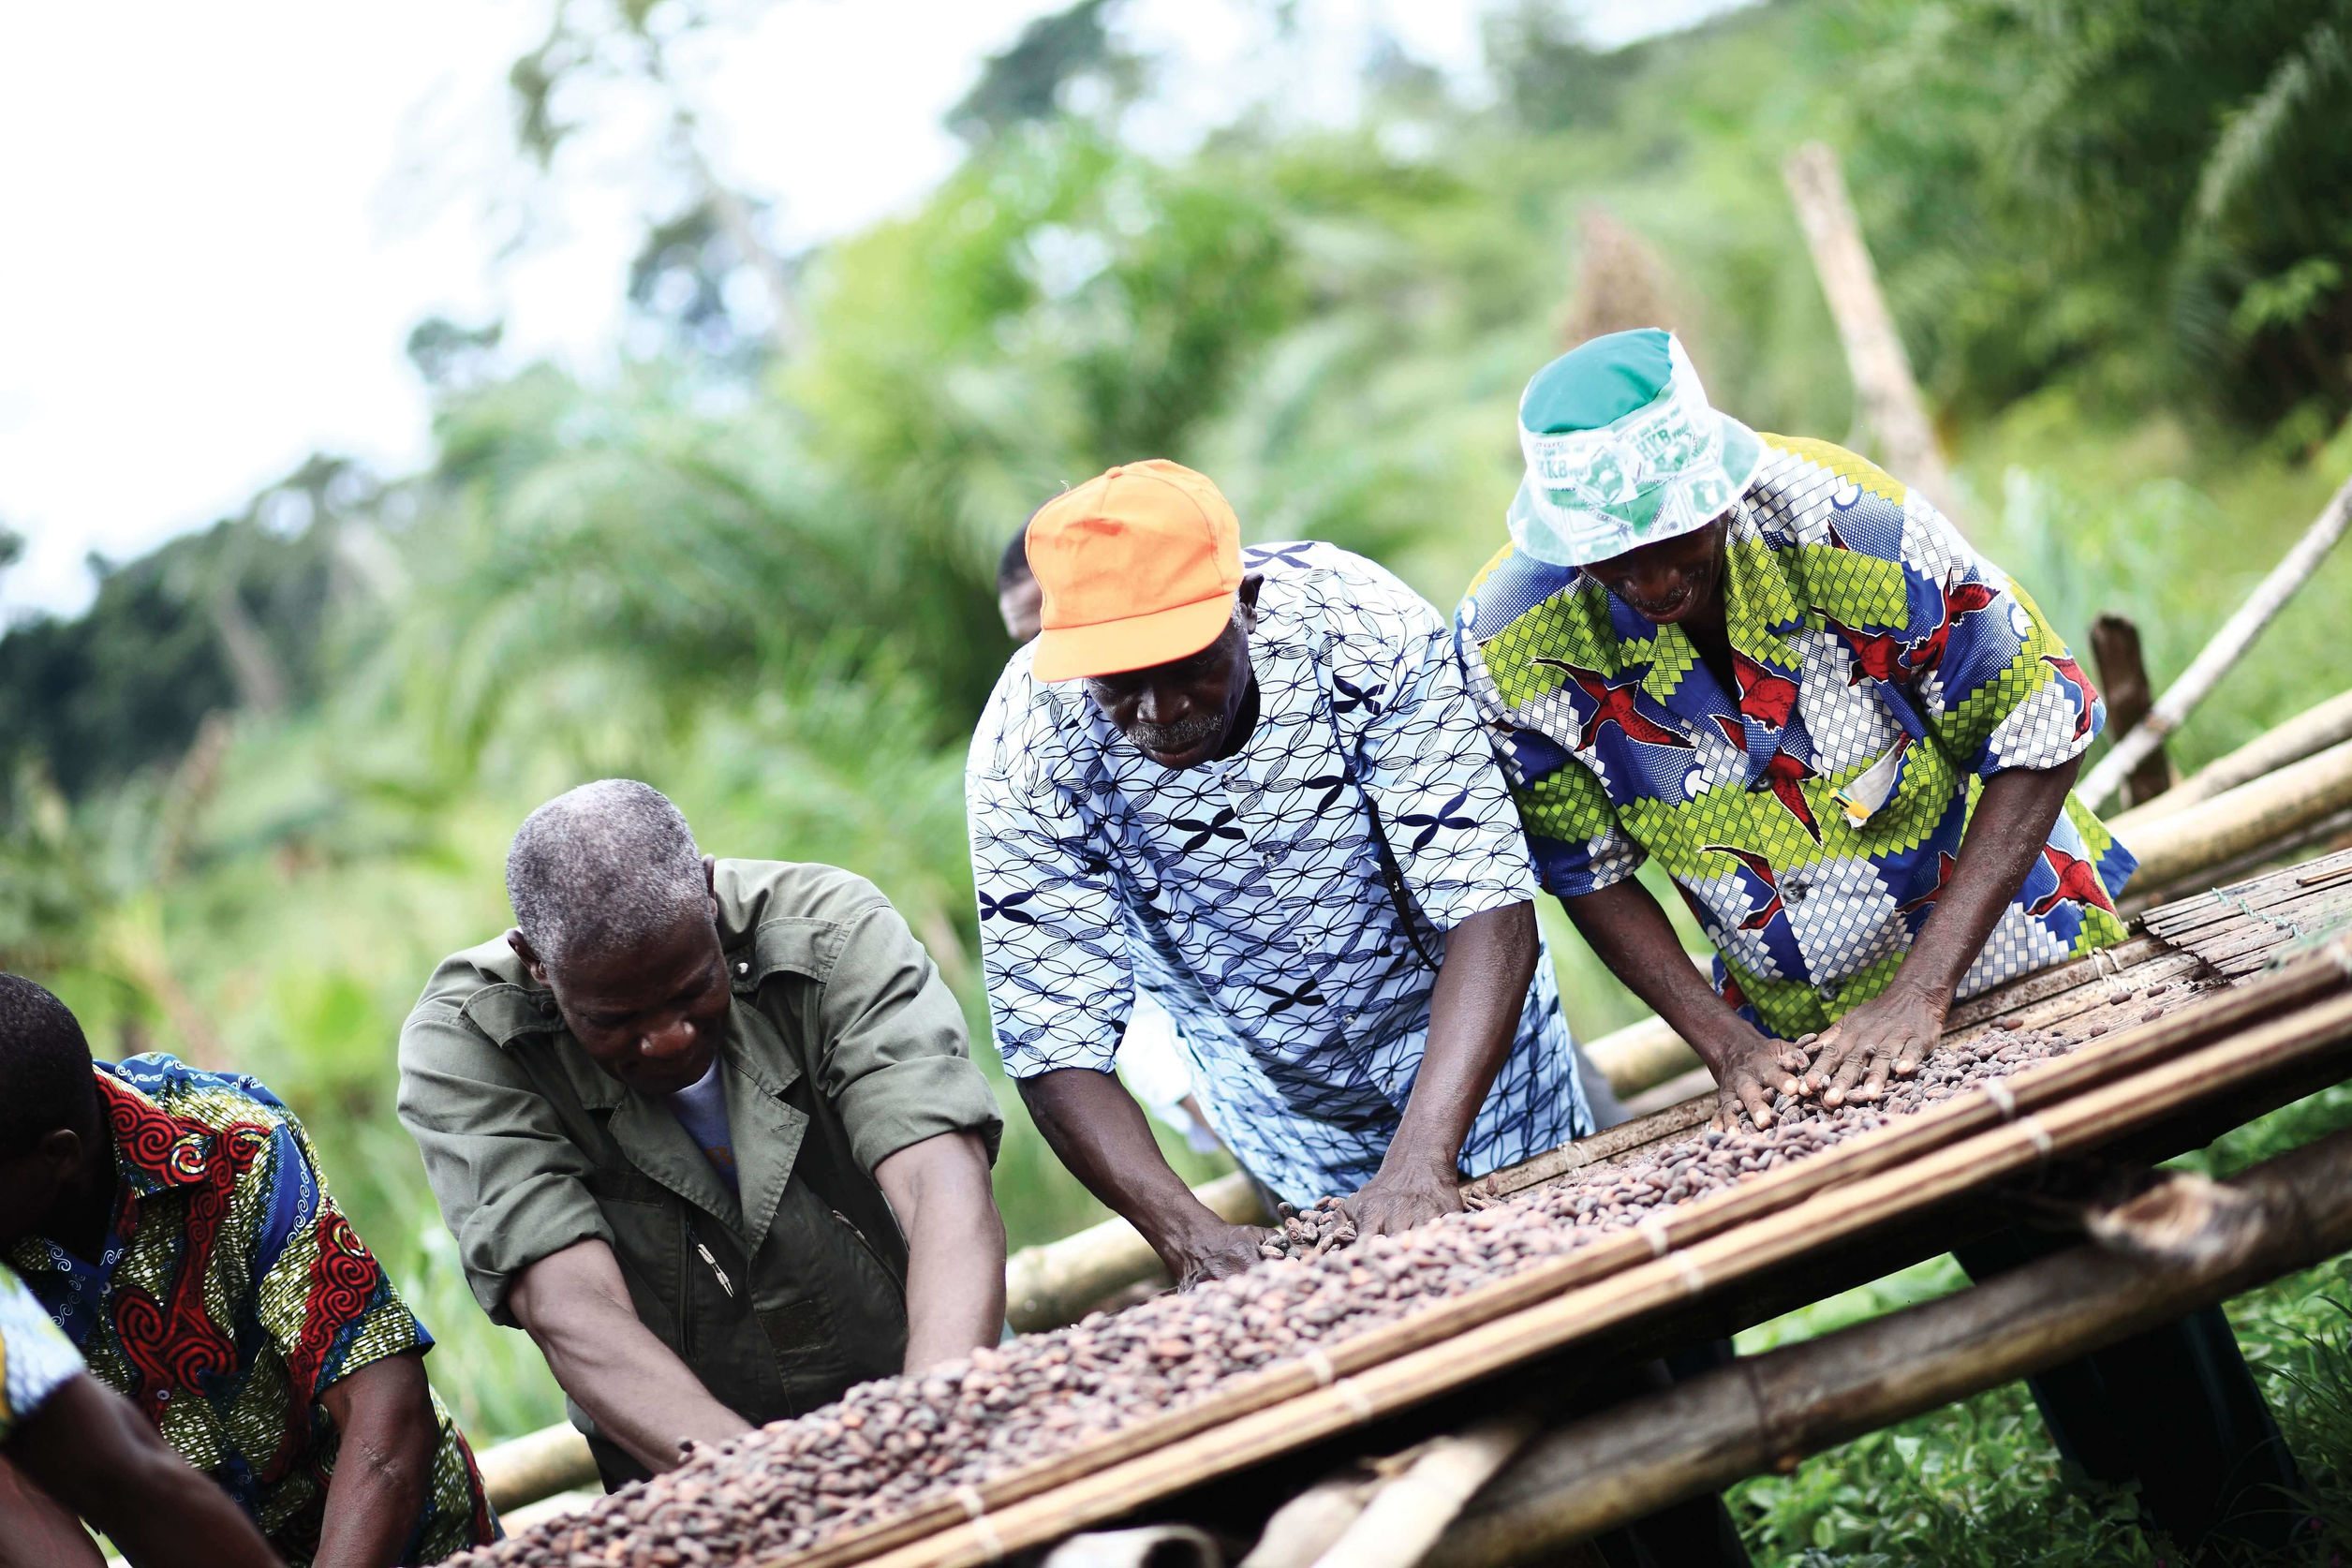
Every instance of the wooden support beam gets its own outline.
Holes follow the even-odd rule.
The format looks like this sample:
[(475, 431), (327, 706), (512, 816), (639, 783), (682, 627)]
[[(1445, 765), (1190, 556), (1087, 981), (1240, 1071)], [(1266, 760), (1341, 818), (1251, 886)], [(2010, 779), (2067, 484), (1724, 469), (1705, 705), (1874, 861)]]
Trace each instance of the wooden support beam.
[(1949, 1296), (1784, 1350), (1753, 1357), (1541, 1438), (1478, 1498), (1426, 1561), (1426, 1568), (1505, 1568), (1747, 1476), (1792, 1467), (1800, 1457), (1967, 1396), (2043, 1370), (2352, 1247), (2352, 1131), (2267, 1162), (2224, 1186), (2181, 1176), (2093, 1220), (2101, 1243), (2078, 1247)]
[(2152, 894), (2182, 883), (2239, 856), (2288, 838), (2301, 829), (2352, 806), (2352, 741), (2345, 741), (2283, 769), (2197, 805), (2133, 827), (2125, 842), (2139, 860), (2134, 890)]

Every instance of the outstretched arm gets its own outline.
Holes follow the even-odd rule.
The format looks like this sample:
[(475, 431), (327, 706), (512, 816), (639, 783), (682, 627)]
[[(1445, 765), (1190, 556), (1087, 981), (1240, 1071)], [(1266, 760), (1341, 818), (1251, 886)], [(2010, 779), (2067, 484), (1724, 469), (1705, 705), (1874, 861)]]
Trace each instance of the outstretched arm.
[(874, 1177), (887, 1197), (909, 1244), (909, 1270), (906, 1290), (909, 1332), (904, 1370), (911, 1374), (998, 1341), (1004, 1315), (1005, 1242), (1003, 1224), (993, 1200), (986, 1151), (976, 1132), (937, 1133), (898, 1151), (876, 1164)]
[(1807, 1060), (1801, 1048), (1770, 1039), (1742, 1018), (1703, 979), (1684, 953), (1668, 918), (1648, 889), (1630, 876), (1598, 891), (1563, 899), (1562, 906), (1585, 939), (1614, 975), (1646, 1002), (1693, 1047), (1714, 1076), (1720, 1090), (1716, 1127), (1732, 1131), (1743, 1107), (1757, 1129), (1772, 1126), (1769, 1093), (1797, 1094)]
[(592, 1416), (601, 1433), (658, 1474), (678, 1467), (681, 1442), (716, 1442), (749, 1430), (751, 1424), (714, 1398), (687, 1365), (638, 1319), (610, 1245), (599, 1238), (576, 1242), (529, 1265), (517, 1279), (507, 1299), (510, 1311), (541, 1349), (559, 1385)]
[(1469, 1131), (1511, 1046), (1540, 949), (1533, 905), (1521, 902), (1474, 914), (1447, 933), (1445, 954), (1433, 985), (1427, 1046), (1403, 1117), (1377, 1174), (1349, 1203), (1360, 1235), (1394, 1235), (1438, 1215), (1460, 1210), (1458, 1156)]
[(1953, 995), (2036, 862), (2081, 764), (2078, 756), (2047, 770), (2010, 769), (1985, 781), (1949, 879), (1896, 974), (1882, 995), (1850, 1012), (1823, 1033), (1809, 1084), (1828, 1106), (1881, 1097), (1889, 1073), (1905, 1077), (1917, 1070), (1939, 1041)]
[(1263, 1228), (1229, 1223), (1201, 1203), (1161, 1156), (1141, 1108), (1112, 1072), (1073, 1067), (1017, 1079), (1024, 1102), (1057, 1155), (1091, 1192), (1135, 1226), (1183, 1288), (1241, 1272), (1260, 1261), (1259, 1244), (1272, 1233)]
[[(21, 1425), (4, 1451), (8, 1459), (52, 1499), (101, 1529), (137, 1568), (280, 1568), (279, 1560), (228, 1492), (183, 1460), (128, 1401), (86, 1373), (67, 1380)], [(0, 1542), (0, 1561), (9, 1561), (18, 1531), (11, 1524), (7, 1542)]]

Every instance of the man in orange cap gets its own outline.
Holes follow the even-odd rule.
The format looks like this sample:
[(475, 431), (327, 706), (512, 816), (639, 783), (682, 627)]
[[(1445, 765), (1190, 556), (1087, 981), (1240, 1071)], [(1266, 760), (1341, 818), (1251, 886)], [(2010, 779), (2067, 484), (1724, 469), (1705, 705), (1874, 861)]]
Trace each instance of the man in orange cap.
[(973, 742), (966, 777), (992, 1021), (1009, 1070), (1055, 1150), (1091, 1190), (1137, 1226), (1181, 1281), (1220, 1277), (1256, 1262), (1264, 1232), (1226, 1222), (1197, 1202), (1159, 1154), (1142, 1113), (1110, 1072), (1137, 995), (1148, 995), (1174, 1019), (1200, 1102), (1215, 1130), (1254, 1176), (1294, 1204), (1348, 1195), (1361, 1231), (1388, 1234), (1460, 1206), (1457, 1184), (1590, 1132), (1593, 1123), (1532, 912), (1533, 867), (1505, 785), (1460, 679), (1444, 618), (1381, 567), (1324, 543), (1241, 548), (1235, 512), (1208, 479), (1170, 462), (1117, 466), (1039, 510), (1026, 549), (1042, 595), (1042, 635), (1009, 662)]

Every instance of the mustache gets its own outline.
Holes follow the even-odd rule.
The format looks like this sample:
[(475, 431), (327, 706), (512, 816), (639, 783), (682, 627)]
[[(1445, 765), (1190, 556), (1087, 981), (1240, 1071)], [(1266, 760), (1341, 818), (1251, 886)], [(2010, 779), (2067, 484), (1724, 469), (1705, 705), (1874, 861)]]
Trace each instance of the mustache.
[(1219, 716), (1206, 712), (1197, 712), (1171, 724), (1136, 723), (1130, 732), (1131, 739), (1144, 750), (1166, 754), (1180, 754), (1196, 748), (1215, 736), (1220, 729)]

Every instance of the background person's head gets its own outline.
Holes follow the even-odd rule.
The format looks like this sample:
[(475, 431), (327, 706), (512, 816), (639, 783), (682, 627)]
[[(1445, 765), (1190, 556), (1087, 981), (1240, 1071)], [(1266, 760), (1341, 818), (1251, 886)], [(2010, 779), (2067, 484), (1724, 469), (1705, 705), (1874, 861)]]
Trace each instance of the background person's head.
[(1661, 329), (1640, 329), (1595, 337), (1552, 362), (1531, 379), (1520, 399), (1517, 423), (1527, 471), (1506, 518), (1516, 547), (1543, 561), (1579, 568), (1646, 619), (1670, 625), (1713, 609), (1723, 582), (1729, 517), (1762, 460), (1762, 442), (1741, 423), (1711, 409), (1694, 367), (1677, 339)]
[(507, 861), (507, 886), (518, 925), (507, 939), (537, 982), (549, 987), (573, 1036), (604, 1072), (641, 1094), (663, 1095), (693, 1084), (709, 1067), (725, 1027), (732, 994), (716, 924), (713, 864), (700, 854), (685, 818), (662, 793), (636, 780), (606, 779), (578, 787), (537, 808), (518, 829)]
[(1258, 578), (1242, 576), (1236, 515), (1211, 481), (1177, 464), (1154, 460), (1118, 466), (1045, 503), (1025, 530), (1028, 560), (1041, 590), (1041, 625), (1031, 671), (1042, 681), (1085, 680), (1090, 700), (1147, 758), (1171, 770), (1199, 765), (1221, 754), (1235, 732), (1252, 684), (1248, 639), (1254, 627)]
[(1042, 592), (1027, 559), (1027, 522), (1007, 544), (999, 558), (996, 582), (998, 607), (1007, 633), (1018, 646), (1035, 640), (1042, 628)]
[(71, 1012), (53, 995), (32, 981), (14, 974), (0, 974), (0, 1247), (45, 1224), (63, 1196), (81, 1187), (88, 1176), (111, 1171), (111, 1154), (86, 1038)]

